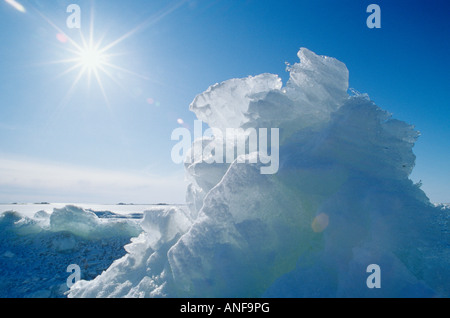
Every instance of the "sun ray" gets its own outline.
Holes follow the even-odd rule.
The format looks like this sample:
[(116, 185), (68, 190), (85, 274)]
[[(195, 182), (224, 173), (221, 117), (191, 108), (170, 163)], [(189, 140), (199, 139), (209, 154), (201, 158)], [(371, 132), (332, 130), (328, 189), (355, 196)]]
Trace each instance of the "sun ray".
[(76, 49), (81, 50), (82, 50), (82, 47), (74, 40), (69, 36), (60, 28), (55, 24), (47, 17), (41, 12), (39, 10), (35, 9), (36, 12), (48, 23), (57, 31), (66, 37), (67, 39)]
[(90, 47), (90, 44), (88, 44), (80, 28), (80, 32), (79, 32), (82, 44), (82, 48)]
[(93, 71), (95, 76), (97, 80), (97, 82), (100, 88), (106, 103), (109, 109), (111, 109), (111, 107), (107, 96), (101, 80), (97, 69), (94, 69)]
[(147, 76), (143, 75), (137, 73), (113, 64), (109, 63), (105, 61), (102, 64), (109, 67), (126, 73), (141, 78), (145, 80), (149, 80), (149, 78)]
[(72, 72), (73, 71), (80, 68), (81, 66), (80, 64), (76, 64), (71, 67), (67, 69), (55, 77), (55, 79), (57, 79), (64, 76), (65, 75)]
[(94, 44), (94, 37), (93, 39), (94, 31), (94, 8), (95, 7), (91, 6), (90, 23), (89, 41), (89, 45), (92, 47)]
[(156, 23), (163, 18), (177, 9), (188, 0), (182, 0), (177, 2), (171, 6), (162, 10), (156, 14), (152, 16), (136, 27), (123, 35), (109, 44), (102, 48), (101, 53), (105, 52), (112, 48), (141, 30), (146, 28), (151, 25)]
[(106, 75), (117, 85), (124, 91), (127, 92), (127, 90), (125, 86), (121, 83), (106, 69), (102, 66), (100, 66), (100, 70)]
[(71, 58), (64, 59), (51, 61), (36, 63), (32, 65), (42, 66), (45, 66), (59, 64), (66, 64), (76, 62), (80, 61), (79, 60), (79, 58), (75, 57)]
[(78, 83), (82, 77), (85, 71), (83, 67), (81, 67), (79, 72), (77, 76), (67, 92), (63, 98), (60, 104), (59, 108), (63, 105), (70, 99), (75, 88)]

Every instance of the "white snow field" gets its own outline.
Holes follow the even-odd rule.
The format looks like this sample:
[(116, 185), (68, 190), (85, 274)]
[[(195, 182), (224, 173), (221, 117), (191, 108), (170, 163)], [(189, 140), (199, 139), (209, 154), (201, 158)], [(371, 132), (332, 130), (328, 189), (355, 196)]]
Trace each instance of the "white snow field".
[[(450, 237), (448, 229), (449, 208), (432, 205), (423, 191), (408, 178), (416, 162), (412, 149), (419, 134), (412, 126), (396, 119), (373, 103), (367, 95), (348, 95), (348, 70), (343, 63), (333, 58), (320, 56), (302, 47), (298, 54), (300, 62), (287, 68), (291, 76), (285, 86), (278, 76), (270, 74), (231, 80), (213, 86), (195, 98), (189, 109), (213, 128), (280, 128), (279, 171), (275, 174), (260, 174), (261, 163), (252, 163), (210, 164), (197, 159), (185, 165), (190, 182), (187, 193), (187, 206), (160, 206), (143, 213), (142, 219), (101, 217), (89, 210), (68, 206), (49, 215), (42, 213), (28, 220), (11, 213), (2, 216), (1, 224), (14, 234), (25, 255), (4, 251), (2, 241), (1, 273), (18, 275), (13, 263), (17, 257), (39, 266), (45, 256), (47, 263), (56, 262), (64, 277), (66, 264), (86, 261), (86, 267), (95, 269), (69, 289), (67, 297), (450, 297)], [(381, 288), (368, 288), (366, 281), (370, 274), (366, 270), (370, 264), (378, 264), (381, 270)], [(215, 142), (214, 136), (197, 140), (205, 146)], [(39, 255), (44, 248), (54, 254)], [(2, 227), (2, 240), (8, 235)]]

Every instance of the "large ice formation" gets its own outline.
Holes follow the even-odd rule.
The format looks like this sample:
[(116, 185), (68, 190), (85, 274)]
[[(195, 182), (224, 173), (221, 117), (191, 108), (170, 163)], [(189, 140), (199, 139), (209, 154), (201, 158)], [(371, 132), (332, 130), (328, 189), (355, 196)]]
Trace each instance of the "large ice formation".
[[(343, 63), (333, 58), (320, 56), (302, 47), (299, 52), (300, 63), (287, 67), (291, 77), (284, 87), (279, 76), (268, 74), (231, 80), (215, 85), (196, 97), (190, 107), (197, 117), (213, 128), (280, 128), (280, 169), (275, 175), (260, 174), (261, 163), (210, 164), (197, 159), (185, 165), (191, 181), (187, 193), (188, 210), (172, 208), (155, 213), (147, 211), (141, 225), (144, 232), (126, 246), (127, 254), (94, 279), (80, 281), (71, 288), (69, 297), (429, 297), (450, 297), (448, 211), (431, 205), (423, 191), (409, 179), (415, 159), (412, 149), (418, 135), (414, 127), (396, 119), (373, 103), (366, 95), (348, 95), (348, 70)], [(378, 264), (381, 270), (381, 288), (370, 289), (366, 284), (369, 264)], [(206, 145), (215, 142), (214, 136), (195, 141)]]

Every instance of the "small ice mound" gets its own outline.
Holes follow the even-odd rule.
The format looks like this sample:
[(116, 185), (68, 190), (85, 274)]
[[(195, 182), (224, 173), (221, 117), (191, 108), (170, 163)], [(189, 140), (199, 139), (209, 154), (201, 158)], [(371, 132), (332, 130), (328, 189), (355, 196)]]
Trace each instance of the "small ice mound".
[(49, 230), (53, 232), (70, 232), (77, 236), (89, 239), (98, 239), (121, 236), (129, 236), (127, 237), (137, 236), (141, 231), (137, 223), (130, 219), (109, 219), (107, 220), (99, 218), (95, 213), (78, 207), (70, 205), (60, 209), (54, 209), (54, 211), (49, 217)]
[(4, 238), (10, 235), (19, 235), (24, 236), (29, 235), (36, 234), (40, 233), (43, 229), (36, 220), (24, 217), (19, 213), (14, 211), (7, 211), (0, 214), (0, 231), (3, 235)]
[[(185, 166), (190, 183), (187, 190), (188, 211), (175, 209), (147, 212), (141, 224), (144, 231), (126, 247), (128, 254), (118, 260), (105, 272), (91, 281), (81, 281), (71, 288), (68, 297), (383, 297), (450, 297), (450, 237), (448, 233), (448, 210), (431, 205), (425, 193), (408, 178), (416, 162), (412, 149), (419, 134), (413, 126), (392, 118), (365, 95), (348, 96), (348, 70), (342, 62), (301, 49), (299, 53), (300, 63), (288, 67), (290, 78), (286, 86), (282, 86), (278, 76), (267, 74), (229, 81), (211, 86), (207, 91), (196, 97), (190, 107), (197, 117), (215, 128), (280, 128), (279, 172), (268, 176), (260, 173), (261, 163), (239, 162), (239, 158), (223, 165), (194, 160)], [(381, 269), (381, 289), (366, 286), (367, 266), (377, 264)], [(204, 146), (215, 142), (214, 138), (204, 137), (193, 142)], [(261, 155), (259, 148), (247, 157)]]

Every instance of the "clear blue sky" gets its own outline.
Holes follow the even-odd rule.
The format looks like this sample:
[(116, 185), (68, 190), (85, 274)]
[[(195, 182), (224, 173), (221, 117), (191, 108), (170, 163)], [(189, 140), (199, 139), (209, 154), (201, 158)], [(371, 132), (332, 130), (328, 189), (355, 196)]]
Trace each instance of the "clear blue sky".
[[(424, 189), (433, 202), (450, 202), (450, 61), (450, 2), (443, 0), (424, 1), (336, 0), (321, 1), (235, 0), (150, 1), (144, 0), (59, 1), (17, 0), (26, 9), (23, 13), (4, 1), (0, 3), (0, 196), (0, 202), (28, 202), (39, 201), (111, 203), (120, 202), (182, 202), (184, 198), (183, 166), (173, 164), (169, 155), (174, 143), (170, 138), (172, 130), (179, 126), (176, 120), (180, 118), (190, 126), (196, 117), (187, 109), (194, 97), (216, 82), (268, 72), (278, 74), (286, 81), (285, 62), (298, 63), (296, 53), (300, 47), (306, 47), (319, 54), (333, 56), (345, 63), (350, 71), (350, 87), (369, 95), (374, 102), (397, 118), (415, 125), (422, 135), (414, 148), (417, 159), (412, 177), (414, 181), (422, 180)], [(108, 74), (98, 71), (104, 94), (94, 75), (89, 84), (86, 72), (70, 91), (80, 69), (62, 74), (73, 66), (74, 62), (54, 63), (75, 56), (67, 50), (73, 46), (56, 35), (63, 32), (80, 44), (79, 30), (68, 29), (66, 7), (73, 2), (81, 7), (81, 32), (89, 38), (91, 16), (94, 22), (94, 43), (102, 39), (101, 47), (120, 39), (108, 52), (108, 61), (116, 67), (106, 67)], [(381, 29), (369, 29), (366, 25), (366, 8), (373, 2), (381, 7)]]

